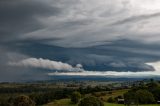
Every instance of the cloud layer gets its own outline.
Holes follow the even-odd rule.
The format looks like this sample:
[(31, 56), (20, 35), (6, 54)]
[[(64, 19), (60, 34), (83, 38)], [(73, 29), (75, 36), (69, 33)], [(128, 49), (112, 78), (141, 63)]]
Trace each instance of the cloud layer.
[(79, 1), (69, 0), (66, 1), (62, 0), (35, 0), (31, 1), (21, 0), (22, 1), (17, 0), (13, 2), (7, 0), (1, 1), (0, 12), (1, 16), (0, 23), (3, 27), (0, 27), (0, 33), (2, 37), (0, 41), (5, 43), (18, 40), (24, 40), (28, 39), (37, 40), (42, 40), (43, 43), (65, 47), (86, 47), (100, 45), (109, 43), (109, 42), (123, 39), (127, 39), (134, 40), (146, 43), (158, 43), (160, 40), (159, 36), (160, 20), (159, 21), (160, 14), (160, 10), (159, 6), (160, 2), (157, 0), (111, 0), (113, 1), (105, 0), (87, 0), (77, 0)]
[(110, 78), (140, 78), (155, 77), (160, 77), (160, 64), (159, 60), (158, 62), (149, 63), (145, 63), (154, 67), (155, 71), (151, 70), (150, 71), (132, 72), (131, 71), (125, 72), (121, 71), (123, 72), (111, 71), (103, 71), (105, 72), (97, 71), (89, 71), (73, 72), (58, 72), (48, 73), (48, 75), (53, 76), (55, 75), (60, 76), (100, 76)]
[(82, 73), (90, 75), (95, 71), (98, 75), (102, 74), (111, 75), (106, 71), (113, 72), (113, 74), (118, 76), (120, 71), (121, 73), (126, 75), (133, 74), (136, 72), (135, 77), (139, 71), (145, 71), (147, 75), (158, 72), (157, 71), (159, 63), (153, 63), (160, 60), (160, 38), (159, 34), (160, 24), (160, 0), (85, 0), (13, 0), (15, 1), (7, 0), (0, 0), (0, 66), (0, 80), (7, 80), (13, 78), (9, 80), (20, 80), (24, 78), (29, 79), (46, 79), (48, 71), (57, 70), (74, 71), (82, 68), (87, 71), (76, 72), (80, 74)]
[[(122, 71), (121, 72), (113, 71), (96, 71), (88, 71), (81, 68), (84, 67), (80, 64), (78, 64), (74, 67), (66, 63), (59, 62), (55, 61), (53, 61), (46, 59), (38, 58), (40, 59), (34, 58), (29, 58), (22, 60), (18, 62), (9, 62), (9, 65), (14, 66), (22, 67), (33, 68), (39, 68), (52, 70), (56, 70), (55, 72), (49, 73), (47, 74), (50, 76), (56, 75), (57, 76), (100, 76), (113, 78), (116, 77), (134, 78), (151, 77), (159, 77), (160, 75), (160, 66), (159, 68), (160, 63), (159, 61), (157, 62), (150, 63), (146, 63), (147, 65), (154, 66), (152, 67), (156, 70), (154, 71), (155, 70), (137, 72), (125, 71), (126, 72)], [(121, 63), (120, 65), (115, 64), (113, 65), (117, 65), (114, 67), (121, 67)]]
[[(99, 45), (106, 44), (111, 41), (114, 41), (122, 39), (129, 39), (139, 41), (146, 43), (152, 43), (159, 42), (159, 33), (160, 23), (159, 25), (160, 10), (159, 6), (156, 4), (160, 4), (159, 0), (154, 0), (154, 2), (150, 0), (137, 0), (139, 1), (131, 0), (111, 0), (113, 1), (105, 0), (90, 0), (88, 1), (84, 0), (80, 0), (76, 1), (70, 0), (66, 1), (61, 0), (57, 1), (52, 1), (51, 4), (54, 7), (58, 7), (61, 12), (58, 14), (54, 14), (47, 18), (40, 18), (40, 22), (47, 27), (38, 30), (27, 33), (23, 37), (24, 39), (31, 38), (33, 39), (56, 38), (60, 39), (56, 41), (46, 41), (47, 44), (60, 46), (65, 47), (86, 47)], [(151, 5), (157, 5), (154, 7)]]
[(35, 68), (40, 68), (53, 70), (66, 71), (78, 71), (82, 70), (80, 69), (82, 66), (81, 64), (77, 64), (76, 67), (74, 67), (66, 63), (59, 62), (55, 61), (53, 61), (46, 59), (38, 58), (40, 59), (32, 58), (27, 58), (29, 59), (25, 59), (18, 62), (9, 62), (9, 65), (14, 66), (26, 67)]

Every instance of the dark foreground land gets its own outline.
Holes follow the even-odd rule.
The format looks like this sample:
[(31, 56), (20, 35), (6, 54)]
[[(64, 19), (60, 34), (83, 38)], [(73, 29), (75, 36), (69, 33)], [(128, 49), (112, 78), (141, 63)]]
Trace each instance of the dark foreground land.
[(92, 99), (93, 99), (95, 104), (97, 103), (101, 103), (102, 104), (97, 106), (124, 106), (124, 104), (128, 105), (129, 106), (132, 104), (142, 106), (159, 106), (160, 104), (158, 104), (160, 99), (160, 82), (152, 79), (148, 79), (150, 80), (130, 81), (52, 81), (40, 82), (18, 83), (0, 83), (0, 106), (88, 106), (83, 102), (85, 98), (89, 98), (89, 102), (93, 103)]

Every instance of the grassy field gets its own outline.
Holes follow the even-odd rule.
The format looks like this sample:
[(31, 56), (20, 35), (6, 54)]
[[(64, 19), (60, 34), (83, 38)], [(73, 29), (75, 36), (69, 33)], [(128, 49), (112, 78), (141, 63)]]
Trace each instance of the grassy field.
[[(122, 104), (115, 104), (109, 103), (105, 103), (105, 106), (125, 106)], [(138, 105), (141, 106), (160, 106), (159, 104), (151, 104), (149, 105)]]
[[(45, 105), (42, 106), (78, 106), (76, 105), (71, 104), (70, 99), (60, 99), (62, 100), (57, 100), (52, 102)], [(105, 103), (105, 106), (125, 106), (122, 104), (117, 104), (109, 103)], [(160, 106), (159, 104), (152, 104), (150, 105), (138, 105), (141, 106)]]
[[(78, 105), (71, 104), (70, 99), (62, 99), (60, 100), (56, 100), (52, 102), (45, 105), (42, 106), (76, 106)], [(128, 91), (128, 89), (123, 89), (125, 90), (120, 90), (112, 91), (112, 93), (106, 93), (106, 95), (105, 96), (101, 96), (99, 97), (103, 98), (104, 102), (105, 100), (106, 102), (109, 97), (114, 97), (112, 98), (119, 96), (119, 95), (123, 95), (124, 93)], [(107, 103), (105, 102), (105, 106), (125, 106), (123, 104), (119, 104)], [(156, 104), (152, 104), (154, 105), (138, 105), (141, 106), (160, 106), (160, 105)], [(96, 93), (101, 93), (99, 92), (98, 92)]]
[(122, 97), (124, 93), (128, 91), (128, 89), (122, 89), (124, 90), (120, 90), (112, 91), (111, 95), (110, 93), (106, 93), (106, 95), (100, 97), (103, 98), (104, 101), (107, 101), (109, 97), (113, 97), (114, 98), (121, 95)]
[(70, 99), (63, 99), (59, 100), (56, 100), (52, 102), (45, 105), (42, 106), (76, 106), (78, 105), (71, 104)]

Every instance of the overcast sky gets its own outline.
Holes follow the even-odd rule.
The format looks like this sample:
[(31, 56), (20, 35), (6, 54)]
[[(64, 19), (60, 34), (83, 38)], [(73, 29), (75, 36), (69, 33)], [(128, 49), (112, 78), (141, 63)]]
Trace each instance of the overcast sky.
[(59, 75), (90, 75), (119, 76), (118, 73), (121, 72), (120, 76), (132, 76), (130, 75), (138, 76), (137, 71), (147, 76), (160, 74), (158, 73), (160, 62), (160, 1), (158, 0), (13, 0), (0, 0), (0, 81), (34, 80), (42, 80), (46, 79), (50, 76)]

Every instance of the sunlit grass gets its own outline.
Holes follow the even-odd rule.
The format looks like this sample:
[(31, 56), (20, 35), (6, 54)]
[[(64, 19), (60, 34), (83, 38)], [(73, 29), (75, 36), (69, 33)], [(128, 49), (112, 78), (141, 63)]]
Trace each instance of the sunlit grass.
[[(59, 100), (56, 100), (52, 102), (45, 105), (42, 106), (76, 106), (78, 105), (71, 104), (70, 99), (63, 99)], [(105, 103), (104, 102), (105, 106), (124, 106), (126, 105), (120, 104), (109, 103)], [(138, 105), (141, 106), (160, 106), (159, 104), (151, 104), (149, 105)]]

